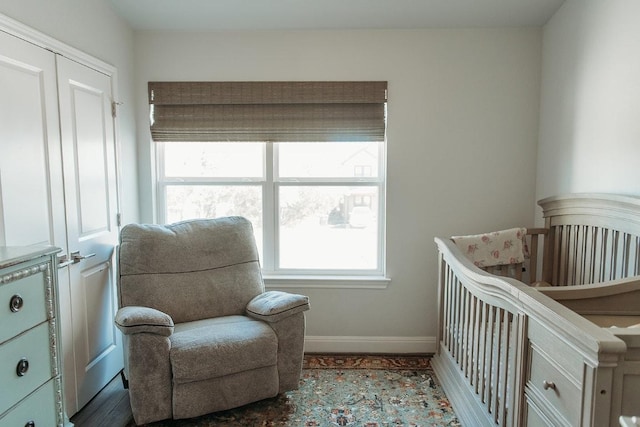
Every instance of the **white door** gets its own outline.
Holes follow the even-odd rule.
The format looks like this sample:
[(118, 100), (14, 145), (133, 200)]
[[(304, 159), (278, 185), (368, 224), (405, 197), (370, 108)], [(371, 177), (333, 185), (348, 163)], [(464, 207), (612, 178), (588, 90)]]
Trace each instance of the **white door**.
[[(57, 64), (65, 199), (69, 258), (75, 262), (67, 267), (68, 283), (68, 300), (70, 305), (74, 373), (65, 367), (65, 381), (70, 415), (80, 409), (123, 368), (121, 335), (117, 332), (113, 321), (117, 306), (115, 272), (115, 249), (118, 239), (118, 211), (114, 125), (112, 114), (112, 90), (110, 77), (58, 55)], [(76, 403), (74, 407), (71, 386), (75, 381)]]
[(65, 214), (58, 116), (55, 55), (9, 34), (0, 31), (0, 245), (14, 246), (33, 245), (56, 245), (66, 250)]

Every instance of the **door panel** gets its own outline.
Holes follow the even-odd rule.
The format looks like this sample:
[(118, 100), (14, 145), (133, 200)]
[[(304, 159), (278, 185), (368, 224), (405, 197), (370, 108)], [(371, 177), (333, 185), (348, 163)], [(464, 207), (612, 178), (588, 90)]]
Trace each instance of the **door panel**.
[(77, 160), (77, 169), (74, 177), (77, 190), (77, 211), (79, 234), (80, 239), (89, 239), (97, 233), (109, 232), (109, 203), (108, 184), (109, 172), (108, 168), (110, 163), (107, 154), (109, 150), (108, 141), (105, 134), (105, 124), (95, 118), (105, 117), (104, 105), (102, 101), (103, 93), (75, 82), (69, 82), (72, 96), (72, 113), (75, 117), (75, 144), (74, 149)]
[(68, 267), (70, 288), (69, 296), (73, 314), (72, 322), (77, 411), (81, 408), (123, 368), (121, 337), (116, 332), (113, 321), (116, 310), (116, 298), (114, 262), (118, 233), (116, 216), (118, 211), (117, 198), (114, 128), (111, 113), (111, 77), (62, 57), (58, 57), (58, 79), (62, 148), (64, 163), (64, 184), (66, 204), (68, 245), (71, 258), (76, 253), (76, 262)]
[[(99, 390), (115, 375), (110, 369), (109, 357), (118, 353), (119, 339), (113, 319), (116, 307), (112, 294), (114, 284), (111, 279), (111, 269), (109, 263), (103, 263), (82, 271), (81, 280), (77, 288), (75, 301), (82, 301), (83, 309), (77, 311), (78, 318), (73, 322), (83, 326), (79, 327), (85, 335), (81, 337), (86, 352), (82, 352), (82, 364), (86, 371), (84, 380), (79, 383), (78, 394), (81, 406), (85, 404), (86, 396), (91, 397)], [(123, 367), (118, 364), (115, 374)]]
[(0, 165), (0, 245), (37, 245), (50, 244), (66, 248), (62, 171), (57, 109), (57, 96), (55, 72), (55, 59), (54, 54), (0, 31), (0, 142), (1, 146)]

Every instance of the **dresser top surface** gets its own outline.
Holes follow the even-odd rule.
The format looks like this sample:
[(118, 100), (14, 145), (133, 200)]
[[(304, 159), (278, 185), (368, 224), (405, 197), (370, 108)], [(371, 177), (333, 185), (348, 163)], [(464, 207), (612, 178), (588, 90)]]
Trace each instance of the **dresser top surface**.
[(60, 251), (60, 249), (54, 246), (28, 246), (24, 247), (20, 246), (0, 246), (0, 268), (4, 268), (39, 257), (56, 253)]

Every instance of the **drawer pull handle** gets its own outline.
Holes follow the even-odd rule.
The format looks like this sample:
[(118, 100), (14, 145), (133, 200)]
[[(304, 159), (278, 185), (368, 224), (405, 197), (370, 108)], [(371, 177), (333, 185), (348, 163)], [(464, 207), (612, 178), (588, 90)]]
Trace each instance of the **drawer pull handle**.
[(20, 377), (25, 376), (29, 368), (29, 361), (25, 358), (21, 358), (16, 367), (16, 374)]
[(555, 390), (556, 388), (556, 386), (554, 382), (549, 382), (551, 381), (544, 380), (543, 383), (543, 389), (546, 390), (550, 389)]
[(16, 294), (11, 297), (10, 302), (10, 310), (15, 313), (19, 312), (22, 308), (24, 304), (24, 300), (23, 299), (20, 295)]
[(27, 422), (24, 427), (35, 427), (36, 425), (35, 421), (31, 420)]

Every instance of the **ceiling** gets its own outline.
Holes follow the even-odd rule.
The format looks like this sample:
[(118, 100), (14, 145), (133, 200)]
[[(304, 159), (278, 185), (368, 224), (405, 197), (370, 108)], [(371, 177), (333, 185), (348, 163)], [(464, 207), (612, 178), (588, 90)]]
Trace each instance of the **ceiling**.
[(460, 28), (543, 26), (565, 0), (109, 0), (118, 14), (127, 20), (135, 30), (200, 31), (249, 30), (306, 30)]

